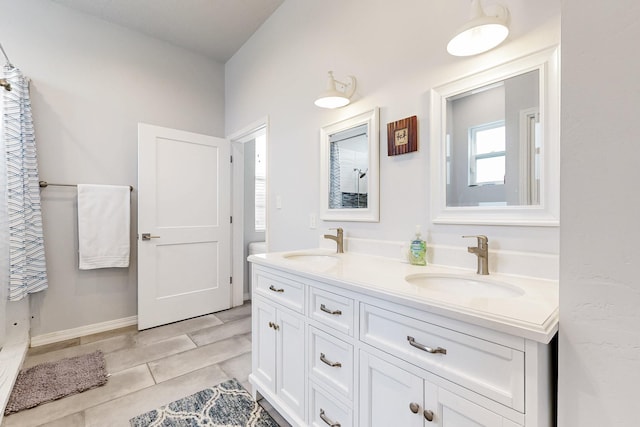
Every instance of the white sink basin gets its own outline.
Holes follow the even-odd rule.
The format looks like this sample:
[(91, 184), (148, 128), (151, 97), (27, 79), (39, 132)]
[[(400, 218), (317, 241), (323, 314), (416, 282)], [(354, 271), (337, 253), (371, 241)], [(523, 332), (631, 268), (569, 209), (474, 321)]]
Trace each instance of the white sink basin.
[(415, 274), (406, 276), (405, 279), (410, 284), (434, 291), (444, 293), (453, 293), (468, 297), (486, 297), (503, 298), (516, 297), (524, 295), (524, 291), (518, 287), (505, 283), (482, 278), (475, 278), (463, 277), (452, 275), (437, 275), (425, 273), (427, 274)]
[(341, 260), (336, 254), (319, 252), (291, 252), (282, 256), (287, 260), (302, 264), (306, 267), (312, 270), (321, 271), (332, 268), (340, 264)]
[(289, 260), (308, 262), (334, 262), (339, 260), (336, 256), (319, 254), (285, 254), (284, 257)]

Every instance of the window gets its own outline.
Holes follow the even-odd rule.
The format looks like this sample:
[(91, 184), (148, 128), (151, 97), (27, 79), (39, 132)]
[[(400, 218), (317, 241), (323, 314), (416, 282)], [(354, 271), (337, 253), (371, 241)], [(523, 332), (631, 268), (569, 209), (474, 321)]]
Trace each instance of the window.
[(265, 231), (266, 227), (266, 135), (264, 133), (256, 137), (255, 142), (255, 231)]
[(505, 121), (498, 121), (469, 128), (469, 186), (485, 185), (490, 184), (504, 184), (505, 175), (506, 155), (505, 146), (506, 148)]

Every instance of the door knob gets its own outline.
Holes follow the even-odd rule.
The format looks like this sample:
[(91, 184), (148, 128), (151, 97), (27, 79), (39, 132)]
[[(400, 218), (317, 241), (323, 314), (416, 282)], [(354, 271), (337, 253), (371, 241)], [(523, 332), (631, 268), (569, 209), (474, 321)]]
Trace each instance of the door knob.
[(141, 240), (146, 241), (150, 240), (153, 238), (160, 238), (160, 236), (152, 236), (151, 233), (142, 233), (141, 238)]
[(420, 407), (418, 403), (412, 402), (411, 402), (409, 406), (411, 411), (411, 412), (415, 414), (418, 413)]
[(433, 411), (429, 410), (424, 410), (423, 414), (424, 414), (425, 419), (430, 422), (432, 422), (434, 417), (434, 415)]

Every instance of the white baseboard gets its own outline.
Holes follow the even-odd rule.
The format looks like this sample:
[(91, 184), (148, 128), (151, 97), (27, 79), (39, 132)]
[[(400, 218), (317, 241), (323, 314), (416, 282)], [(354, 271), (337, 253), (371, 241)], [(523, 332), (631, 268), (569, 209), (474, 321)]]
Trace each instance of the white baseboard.
[(31, 337), (30, 343), (31, 347), (35, 347), (58, 342), (98, 333), (104, 332), (133, 325), (138, 325), (137, 316), (130, 316), (130, 317), (113, 320), (84, 326), (40, 335)]

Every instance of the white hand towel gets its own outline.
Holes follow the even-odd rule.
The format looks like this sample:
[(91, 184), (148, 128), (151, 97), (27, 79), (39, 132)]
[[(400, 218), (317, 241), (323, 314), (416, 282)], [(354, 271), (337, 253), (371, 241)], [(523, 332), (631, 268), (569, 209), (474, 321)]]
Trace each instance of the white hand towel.
[(78, 225), (79, 247), (79, 268), (83, 270), (116, 267), (128, 267), (130, 251), (130, 188), (126, 186), (94, 185), (78, 184)]

